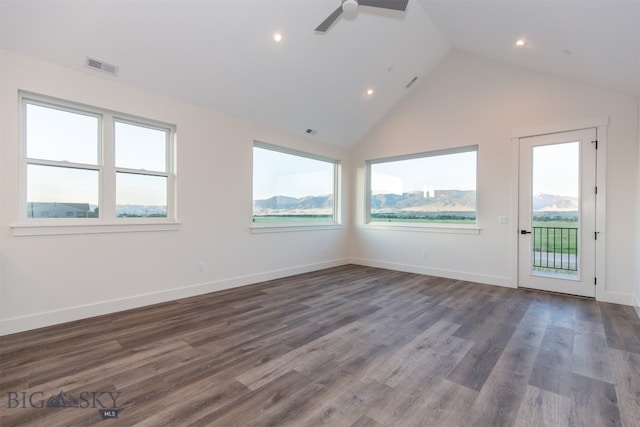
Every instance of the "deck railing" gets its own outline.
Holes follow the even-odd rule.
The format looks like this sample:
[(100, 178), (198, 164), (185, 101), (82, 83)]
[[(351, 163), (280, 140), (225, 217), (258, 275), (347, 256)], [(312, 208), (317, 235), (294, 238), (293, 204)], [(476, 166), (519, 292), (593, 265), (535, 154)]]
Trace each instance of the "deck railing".
[(557, 270), (578, 271), (577, 257), (578, 253), (578, 228), (550, 227), (533, 227), (533, 267)]

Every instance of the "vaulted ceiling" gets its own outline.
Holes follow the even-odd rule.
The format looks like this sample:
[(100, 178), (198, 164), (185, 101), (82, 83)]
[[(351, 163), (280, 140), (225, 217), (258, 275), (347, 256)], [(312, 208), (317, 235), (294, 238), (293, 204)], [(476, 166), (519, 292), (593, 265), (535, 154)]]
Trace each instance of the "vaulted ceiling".
[[(452, 49), (463, 51), (546, 73), (562, 76), (632, 96), (640, 96), (640, 0), (442, 0), (409, 0), (406, 12), (360, 6), (355, 18), (341, 17), (325, 34), (313, 31), (341, 2), (337, 0), (0, 0), (0, 37), (1, 47), (138, 87), (215, 108), (304, 136), (309, 128), (317, 140), (346, 147), (354, 145), (415, 86), (408, 83), (428, 79), (429, 73)], [(117, 77), (101, 73), (85, 66), (87, 56), (118, 66)], [(276, 31), (283, 36), (279, 43), (273, 39)], [(522, 37), (525, 46), (514, 45)]]

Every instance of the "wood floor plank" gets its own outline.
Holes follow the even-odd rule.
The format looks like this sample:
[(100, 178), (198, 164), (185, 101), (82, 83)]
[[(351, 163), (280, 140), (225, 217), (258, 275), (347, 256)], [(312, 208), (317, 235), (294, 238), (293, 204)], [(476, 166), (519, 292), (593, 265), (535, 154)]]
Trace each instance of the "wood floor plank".
[(410, 418), (417, 419), (416, 413), (420, 410), (425, 394), (430, 393), (443, 381), (443, 377), (426, 375), (415, 381), (412, 387), (395, 387), (393, 393), (387, 398), (367, 410), (366, 415), (385, 426), (404, 425), (406, 420)]
[(614, 382), (618, 399), (621, 418), (624, 426), (640, 427), (640, 354), (613, 349), (609, 349), (608, 352), (613, 374)]
[[(573, 365), (574, 340), (575, 332), (571, 329), (556, 326), (557, 323), (550, 321), (547, 327), (539, 350), (537, 356), (535, 366), (530, 378), (529, 384), (548, 391), (566, 396), (570, 396), (570, 388)], [(563, 325), (565, 317), (561, 315)]]
[(225, 382), (214, 382), (206, 377), (204, 380), (180, 389), (181, 401), (176, 401), (171, 397), (160, 399), (156, 404), (151, 414), (133, 425), (138, 426), (153, 427), (161, 425), (184, 425), (201, 424), (203, 419), (213, 412), (243, 398), (251, 391), (243, 385), (235, 381)]
[(513, 425), (518, 416), (518, 411), (524, 398), (537, 356), (538, 346), (533, 344), (542, 342), (542, 332), (533, 336), (540, 337), (532, 341), (531, 331), (536, 328), (523, 322), (517, 329), (511, 338), (479, 393), (477, 398), (470, 410), (473, 419), (481, 425)]
[(640, 320), (631, 306), (619, 306), (615, 304), (605, 303), (601, 303), (600, 305), (604, 327), (606, 332), (607, 342), (609, 347), (629, 352), (640, 353)]
[(573, 374), (571, 382), (571, 387), (572, 409), (569, 414), (569, 424), (575, 426), (620, 426), (622, 425), (615, 386), (609, 383), (582, 376), (583, 375)]
[(526, 390), (521, 403), (515, 424), (516, 427), (561, 426), (568, 425), (571, 402), (570, 398), (532, 386), (527, 386)]
[[(442, 321), (433, 326), (388, 357), (375, 363), (371, 363), (365, 375), (382, 383), (394, 386), (406, 379), (416, 375), (417, 370), (422, 375), (430, 374), (433, 370), (437, 370), (442, 375), (452, 369), (451, 365), (455, 366), (456, 360), (451, 358), (451, 352), (446, 351), (446, 345), (449, 339), (449, 345), (455, 345), (458, 349), (462, 347), (468, 350), (472, 345), (462, 338), (451, 338), (453, 334), (460, 325)], [(458, 359), (464, 356), (465, 351), (459, 351)], [(444, 363), (448, 368), (440, 367)], [(429, 360), (428, 365), (424, 360)]]
[(422, 394), (421, 399), (416, 400), (419, 404), (416, 410), (410, 412), (409, 416), (404, 418), (401, 424), (392, 419), (389, 425), (421, 426), (427, 425), (448, 426), (459, 426), (468, 425), (467, 417), (468, 413), (460, 408), (469, 408), (477, 398), (478, 393), (468, 388), (448, 380), (442, 377), (441, 381), (427, 392)]
[(103, 421), (98, 407), (30, 407), (32, 403), (55, 401), (70, 406), (84, 393), (117, 393), (117, 420), (104, 420), (105, 425), (286, 426), (404, 427), (409, 426), (618, 425), (640, 427), (640, 322), (631, 308), (584, 299), (525, 290), (518, 290), (363, 266), (347, 265), (188, 298), (0, 337), (0, 426), (96, 426)]
[(383, 426), (371, 418), (370, 418), (365, 415), (361, 417), (355, 422), (350, 426), (352, 427), (378, 427)]
[(304, 409), (321, 391), (323, 387), (313, 383), (308, 378), (293, 369), (278, 378), (251, 392), (223, 407), (210, 413), (198, 421), (203, 425), (232, 426), (277, 426), (287, 424), (297, 419)]
[(475, 344), (465, 355), (460, 362), (446, 378), (452, 381), (469, 388), (478, 391), (482, 388), (502, 353), (504, 348), (480, 342)]
[(364, 416), (368, 409), (378, 404), (378, 402), (383, 401), (393, 394), (393, 388), (376, 381), (368, 381), (366, 382), (358, 381), (342, 394), (329, 402), (318, 410), (310, 414), (308, 418), (301, 422), (299, 425), (308, 427), (325, 426), (337, 427), (344, 426), (349, 426), (355, 423)]
[(574, 337), (573, 372), (588, 377), (613, 384), (613, 372), (610, 363), (606, 337), (603, 335), (588, 333), (576, 333)]

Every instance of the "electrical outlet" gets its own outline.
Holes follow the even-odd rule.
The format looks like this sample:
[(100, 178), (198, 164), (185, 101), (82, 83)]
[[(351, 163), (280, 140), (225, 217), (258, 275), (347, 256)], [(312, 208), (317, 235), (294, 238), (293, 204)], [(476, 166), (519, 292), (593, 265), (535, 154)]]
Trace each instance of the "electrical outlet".
[(422, 257), (426, 259), (427, 257), (427, 251), (425, 248), (422, 252)]
[(199, 261), (197, 267), (199, 272), (202, 272), (206, 270), (206, 266), (204, 261)]

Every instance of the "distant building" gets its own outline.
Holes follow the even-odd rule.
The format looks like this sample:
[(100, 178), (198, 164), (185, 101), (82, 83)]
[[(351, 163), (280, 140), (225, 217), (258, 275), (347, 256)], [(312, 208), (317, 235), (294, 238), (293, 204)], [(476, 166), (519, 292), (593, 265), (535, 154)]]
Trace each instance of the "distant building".
[(431, 187), (426, 187), (428, 186), (424, 185), (423, 190), (423, 197), (426, 198), (435, 198), (435, 189)]
[(90, 207), (89, 203), (71, 203), (29, 202), (27, 205), (27, 217), (32, 218), (85, 218), (89, 217)]

